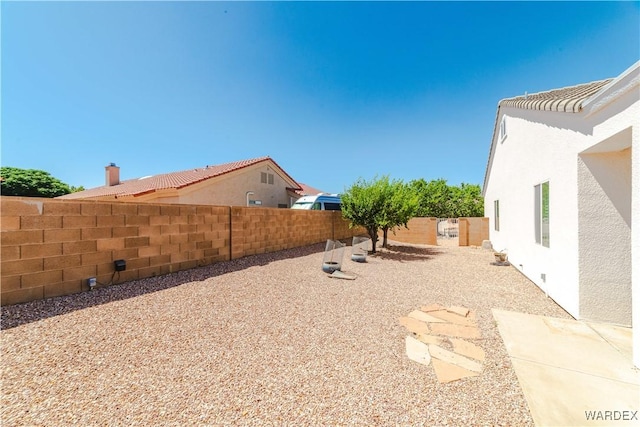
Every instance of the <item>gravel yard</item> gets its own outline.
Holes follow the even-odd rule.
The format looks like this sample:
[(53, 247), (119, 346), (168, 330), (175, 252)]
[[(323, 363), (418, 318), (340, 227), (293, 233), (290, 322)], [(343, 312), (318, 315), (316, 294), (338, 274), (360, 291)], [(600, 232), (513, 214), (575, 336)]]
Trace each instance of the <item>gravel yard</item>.
[[(346, 251), (343, 270), (358, 276), (354, 281), (329, 278), (321, 269), (324, 243), (312, 246), (250, 257), (151, 279), (146, 279), (65, 297), (7, 307), (2, 309), (2, 399), (0, 407), (3, 426), (130, 425), (455, 425), (534, 425), (490, 310), (494, 308), (565, 318), (571, 318), (514, 268), (493, 266), (493, 252), (474, 248), (395, 245), (362, 264), (351, 262)], [(405, 353), (406, 330), (397, 319), (430, 303), (468, 307), (475, 312), (482, 338), (473, 341), (487, 352), (481, 376), (440, 385), (432, 368), (409, 360)]]

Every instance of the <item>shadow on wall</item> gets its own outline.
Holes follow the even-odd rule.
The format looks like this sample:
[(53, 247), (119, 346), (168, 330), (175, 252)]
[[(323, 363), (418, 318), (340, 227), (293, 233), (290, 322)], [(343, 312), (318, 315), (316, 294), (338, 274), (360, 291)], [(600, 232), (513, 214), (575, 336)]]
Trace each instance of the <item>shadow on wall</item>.
[(256, 266), (263, 266), (275, 261), (304, 256), (325, 251), (325, 242), (312, 245), (274, 252), (250, 256), (234, 260), (215, 263), (207, 266), (184, 270), (165, 275), (136, 280), (104, 287), (99, 287), (90, 291), (2, 307), (0, 322), (0, 329), (4, 330), (44, 319), (111, 302), (123, 300), (171, 288), (195, 281), (199, 281)]

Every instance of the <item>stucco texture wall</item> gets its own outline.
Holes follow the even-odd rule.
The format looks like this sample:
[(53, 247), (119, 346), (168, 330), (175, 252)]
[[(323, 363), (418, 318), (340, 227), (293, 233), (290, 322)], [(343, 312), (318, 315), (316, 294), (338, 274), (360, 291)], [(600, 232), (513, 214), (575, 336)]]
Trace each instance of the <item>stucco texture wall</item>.
[(610, 322), (630, 326), (632, 314), (631, 301), (631, 170), (631, 148), (620, 151), (580, 155), (578, 162), (578, 186), (579, 202), (578, 206), (579, 240), (580, 317), (584, 319)]

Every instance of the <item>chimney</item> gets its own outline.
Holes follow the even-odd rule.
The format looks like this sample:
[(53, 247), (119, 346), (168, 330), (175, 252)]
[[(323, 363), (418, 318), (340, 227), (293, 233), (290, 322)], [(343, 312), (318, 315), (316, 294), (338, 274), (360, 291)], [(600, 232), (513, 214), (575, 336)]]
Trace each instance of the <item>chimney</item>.
[(111, 163), (105, 167), (106, 186), (112, 186), (120, 184), (119, 173), (120, 169), (115, 163)]

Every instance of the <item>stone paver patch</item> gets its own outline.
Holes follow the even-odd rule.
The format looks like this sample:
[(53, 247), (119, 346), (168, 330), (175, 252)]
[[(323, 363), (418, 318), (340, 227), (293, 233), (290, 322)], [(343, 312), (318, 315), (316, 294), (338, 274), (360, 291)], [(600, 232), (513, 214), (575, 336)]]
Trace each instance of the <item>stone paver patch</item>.
[(429, 350), (428, 345), (410, 336), (407, 336), (405, 342), (407, 356), (412, 360), (427, 366), (431, 363), (431, 358)]
[(426, 344), (436, 344), (441, 345), (443, 341), (444, 340), (440, 337), (432, 335), (422, 334), (416, 334), (416, 338), (422, 342)]
[(415, 334), (426, 334), (430, 332), (429, 326), (425, 323), (416, 319), (409, 317), (401, 317), (399, 320), (401, 324), (405, 327), (411, 332)]
[(474, 359), (481, 361), (485, 361), (485, 354), (484, 350), (480, 347), (467, 341), (462, 340), (454, 338), (450, 338), (450, 341), (453, 345), (453, 349), (455, 352)]
[(426, 322), (432, 322), (434, 323), (445, 322), (445, 320), (432, 316), (420, 310), (415, 310), (410, 313), (409, 314), (408, 316), (421, 321)]
[(437, 378), (440, 383), (446, 383), (458, 380), (467, 377), (471, 377), (478, 376), (479, 373), (467, 370), (456, 365), (452, 364), (433, 358), (432, 361)]
[(455, 353), (447, 350), (439, 346), (431, 343), (428, 347), (431, 355), (435, 358), (441, 360), (445, 362), (451, 363), (468, 370), (480, 373), (482, 370), (482, 365), (477, 362)]
[(428, 312), (441, 310), (445, 309), (445, 307), (439, 304), (428, 304), (430, 305), (422, 306), (420, 310), (428, 313)]
[(475, 322), (474, 319), (467, 317), (463, 317), (457, 314), (450, 312), (446, 310), (440, 310), (438, 311), (434, 311), (429, 313), (430, 316), (435, 317), (443, 321), (465, 326), (475, 326)]
[(453, 337), (457, 337), (473, 339), (477, 339), (481, 338), (480, 332), (477, 327), (469, 326), (465, 326), (448, 323), (435, 323), (431, 325), (431, 329), (433, 333)]
[(411, 312), (406, 316), (399, 318), (399, 322), (413, 335), (406, 337), (406, 352), (409, 359), (428, 366), (432, 361), (438, 382), (446, 383), (468, 377), (477, 376), (483, 371), (482, 363), (485, 359), (485, 352), (481, 347), (473, 343), (466, 341), (466, 339), (481, 339), (481, 334), (475, 320), (474, 312), (465, 307), (456, 306), (446, 307), (439, 304), (429, 304)]
[(457, 314), (463, 317), (467, 317), (470, 312), (468, 308), (456, 306), (452, 306), (447, 308), (447, 311)]

